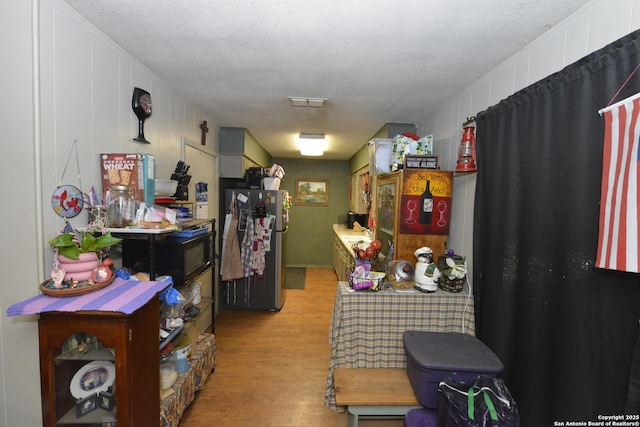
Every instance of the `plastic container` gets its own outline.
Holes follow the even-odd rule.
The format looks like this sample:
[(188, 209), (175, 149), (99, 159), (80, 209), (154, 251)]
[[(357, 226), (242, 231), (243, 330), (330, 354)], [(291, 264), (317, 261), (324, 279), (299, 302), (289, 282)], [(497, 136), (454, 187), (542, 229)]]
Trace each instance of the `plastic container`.
[(186, 334), (181, 334), (174, 343), (175, 350), (177, 363), (176, 367), (179, 374), (186, 372), (190, 368), (189, 357), (191, 353), (191, 342), (190, 337)]
[(413, 409), (408, 412), (405, 417), (405, 427), (437, 427), (437, 410), (429, 408), (421, 408), (417, 409)]
[(457, 381), (468, 381), (481, 374), (497, 377), (503, 372), (503, 365), (500, 359), (483, 343), (475, 337), (464, 333), (458, 333), (414, 331), (405, 331), (402, 336), (407, 359), (407, 373), (417, 399), (422, 405), (428, 408), (438, 408), (438, 384), (445, 376)]
[(123, 228), (134, 223), (137, 206), (133, 191), (130, 187), (122, 186), (112, 186), (107, 192), (106, 198), (107, 202), (107, 219), (108, 227), (117, 228)]
[(177, 360), (175, 352), (172, 351), (160, 357), (160, 378), (161, 390), (165, 390), (169, 388), (174, 384), (177, 379), (178, 374), (177, 371)]
[(161, 390), (165, 390), (171, 387), (176, 381), (178, 376), (175, 365), (171, 363), (162, 363), (160, 366), (160, 378)]
[(280, 186), (281, 180), (280, 178), (266, 177), (264, 178), (263, 179), (263, 185), (265, 190), (278, 190)]
[(156, 196), (173, 196), (176, 192), (178, 184), (178, 180), (167, 180), (155, 179), (155, 192), (154, 190)]

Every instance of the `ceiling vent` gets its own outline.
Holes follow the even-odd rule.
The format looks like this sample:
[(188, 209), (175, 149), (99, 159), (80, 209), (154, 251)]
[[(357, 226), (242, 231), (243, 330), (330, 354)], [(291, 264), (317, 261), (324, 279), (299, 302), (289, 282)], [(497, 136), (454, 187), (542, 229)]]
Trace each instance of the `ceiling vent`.
[(326, 98), (317, 98), (295, 97), (288, 97), (289, 101), (292, 107), (303, 107), (320, 108), (324, 107), (327, 100)]

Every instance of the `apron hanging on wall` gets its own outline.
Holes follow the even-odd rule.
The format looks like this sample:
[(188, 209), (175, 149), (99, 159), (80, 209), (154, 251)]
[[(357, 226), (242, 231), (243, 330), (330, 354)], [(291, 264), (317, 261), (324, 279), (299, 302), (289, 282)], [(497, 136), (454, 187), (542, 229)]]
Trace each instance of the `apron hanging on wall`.
[(221, 267), (221, 275), (223, 281), (229, 281), (241, 278), (243, 277), (242, 264), (238, 237), (237, 233), (238, 225), (238, 221), (235, 192), (233, 193), (230, 208), (231, 217), (229, 224), (228, 234), (224, 244), (224, 256), (223, 263)]

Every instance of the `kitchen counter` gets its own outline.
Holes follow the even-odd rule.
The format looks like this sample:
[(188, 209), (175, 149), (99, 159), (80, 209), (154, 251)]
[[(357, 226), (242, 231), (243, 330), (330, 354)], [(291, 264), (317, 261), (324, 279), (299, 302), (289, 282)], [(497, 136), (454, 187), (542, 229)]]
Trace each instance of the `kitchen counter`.
[[(338, 280), (343, 281), (347, 280), (344, 272), (353, 271), (355, 263), (355, 253), (351, 246), (361, 240), (368, 243), (360, 246), (364, 248), (373, 240), (365, 231), (356, 231), (349, 229), (344, 225), (340, 224), (333, 224), (334, 237), (333, 250), (333, 264)], [(382, 262), (384, 258), (383, 254), (378, 254), (378, 262)]]
[(364, 231), (355, 231), (352, 229), (348, 229), (346, 225), (340, 224), (333, 224), (333, 232), (352, 255), (355, 257), (352, 250), (353, 241), (352, 239), (356, 238), (360, 238), (368, 243), (373, 239)]

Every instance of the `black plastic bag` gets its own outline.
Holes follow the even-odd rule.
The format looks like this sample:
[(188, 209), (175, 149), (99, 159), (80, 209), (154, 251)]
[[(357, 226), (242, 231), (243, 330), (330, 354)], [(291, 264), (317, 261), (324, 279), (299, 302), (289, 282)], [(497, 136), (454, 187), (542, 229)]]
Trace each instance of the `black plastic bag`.
[(484, 375), (480, 375), (467, 382), (457, 382), (448, 377), (439, 383), (438, 426), (443, 427), (463, 426), (468, 427), (520, 427), (520, 421), (516, 403), (507, 388), (502, 379)]

